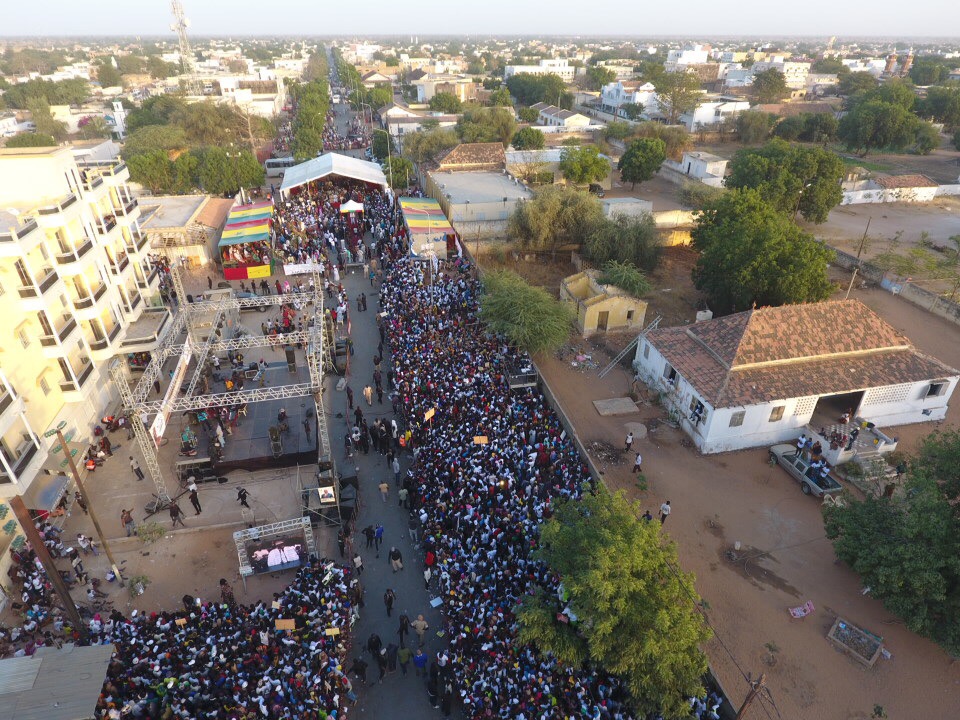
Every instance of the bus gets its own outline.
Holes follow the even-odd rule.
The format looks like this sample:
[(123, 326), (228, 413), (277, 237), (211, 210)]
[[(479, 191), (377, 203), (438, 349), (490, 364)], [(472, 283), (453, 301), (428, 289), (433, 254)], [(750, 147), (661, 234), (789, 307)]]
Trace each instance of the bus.
[(280, 158), (272, 158), (268, 159), (264, 162), (264, 166), (267, 180), (271, 180), (282, 179), (286, 170), (296, 164), (294, 157), (282, 157)]

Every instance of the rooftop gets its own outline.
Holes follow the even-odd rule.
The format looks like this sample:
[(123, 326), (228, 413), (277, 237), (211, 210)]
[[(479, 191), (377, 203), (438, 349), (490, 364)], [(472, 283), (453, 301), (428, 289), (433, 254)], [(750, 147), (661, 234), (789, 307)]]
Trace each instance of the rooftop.
[(183, 195), (181, 196), (144, 196), (139, 198), (141, 210), (140, 226), (146, 230), (154, 230), (164, 228), (177, 228), (186, 227), (203, 206), (209, 196), (203, 195)]
[(476, 203), (503, 202), (505, 197), (509, 203), (521, 199), (528, 199), (533, 196), (523, 185), (515, 184), (513, 180), (500, 172), (488, 171), (445, 173), (433, 172), (431, 176), (452, 204), (462, 204), (467, 202)]
[(503, 167), (505, 163), (505, 155), (502, 143), (494, 142), (490, 143), (462, 143), (452, 148), (439, 158), (438, 163), (440, 169), (453, 168), (466, 166), (467, 167), (492, 166)]
[(938, 187), (938, 184), (930, 178), (921, 174), (893, 175), (882, 175), (874, 178), (875, 182), (881, 187), (885, 189), (900, 189), (930, 187)]
[(916, 350), (908, 339), (857, 300), (839, 301), (760, 308), (688, 326), (656, 329), (648, 335), (649, 341), (685, 379), (715, 407), (734, 407), (790, 398), (837, 393), (958, 375), (958, 371)]

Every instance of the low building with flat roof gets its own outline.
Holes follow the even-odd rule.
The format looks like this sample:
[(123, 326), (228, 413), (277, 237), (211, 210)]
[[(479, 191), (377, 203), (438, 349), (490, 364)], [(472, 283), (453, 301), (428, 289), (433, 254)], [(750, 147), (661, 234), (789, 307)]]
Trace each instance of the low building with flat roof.
[(506, 237), (508, 219), (518, 203), (532, 198), (532, 193), (527, 187), (504, 172), (486, 171), (452, 172), (433, 171), (426, 173), (425, 189), (427, 193), (438, 200), (446, 215), (464, 241), (479, 239)]

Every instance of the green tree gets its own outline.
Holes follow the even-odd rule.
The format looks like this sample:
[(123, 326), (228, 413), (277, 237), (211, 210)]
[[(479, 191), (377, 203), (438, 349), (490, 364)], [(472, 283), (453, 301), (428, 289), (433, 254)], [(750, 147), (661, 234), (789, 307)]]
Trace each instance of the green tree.
[(407, 188), (411, 182), (416, 180), (415, 169), (410, 161), (406, 158), (393, 156), (387, 163), (384, 172), (389, 184), (393, 188)]
[(633, 128), (633, 136), (639, 138), (657, 138), (664, 142), (667, 157), (679, 161), (682, 157), (683, 153), (692, 148), (693, 144), (692, 138), (685, 128), (681, 126), (668, 126), (655, 122), (645, 122)]
[(500, 270), (486, 273), (483, 278), (483, 293), (480, 300), (480, 318), (492, 332), (505, 335), (512, 344), (532, 354), (553, 351), (566, 342), (572, 328), (572, 314), (568, 306), (553, 297), (543, 289), (528, 285), (521, 277), (510, 271)]
[(512, 76), (506, 80), (506, 85), (512, 95), (523, 105), (531, 105), (541, 102), (545, 102), (566, 109), (572, 108), (573, 100), (573, 95), (566, 91), (565, 83), (560, 77), (554, 74), (535, 75), (527, 73), (521, 73)]
[(913, 109), (917, 101), (916, 89), (910, 81), (900, 78), (893, 78), (882, 84), (874, 90), (868, 93), (866, 97), (867, 100), (877, 100), (897, 105), (908, 111)]
[(539, 113), (536, 109), (529, 107), (524, 107), (519, 109), (517, 113), (520, 120), (527, 123), (535, 123), (539, 117)]
[(146, 63), (144, 59), (135, 55), (122, 55), (117, 57), (117, 68), (121, 75), (134, 74), (142, 73), (145, 69)]
[(776, 115), (759, 111), (752, 110), (740, 113), (736, 118), (737, 130), (741, 142), (745, 144), (753, 144), (764, 141), (768, 138), (776, 122)]
[(611, 260), (604, 264), (599, 280), (601, 284), (615, 286), (638, 298), (642, 297), (652, 290), (652, 285), (642, 272), (634, 265)]
[(825, 300), (835, 289), (827, 277), (827, 265), (834, 257), (831, 251), (795, 225), (789, 217), (764, 200), (756, 189), (739, 189), (726, 192), (707, 206), (700, 214), (691, 235), (694, 247), (701, 252), (693, 273), (694, 284), (707, 298), (714, 312), (722, 314), (749, 309), (752, 305), (769, 306)]
[(641, 117), (646, 111), (645, 106), (635, 103), (625, 103), (620, 106), (620, 110), (625, 117), (631, 120), (635, 121), (641, 118)]
[(758, 190), (765, 200), (783, 213), (792, 214), (800, 213), (809, 221), (819, 223), (825, 222), (830, 211), (841, 202), (843, 196), (841, 184), (845, 171), (844, 163), (836, 154), (823, 149), (792, 145), (778, 138), (759, 148), (742, 149), (736, 153), (730, 165), (730, 171), (725, 184), (730, 188), (750, 188)]
[(498, 88), (491, 93), (489, 100), (489, 104), (493, 106), (498, 106), (513, 107), (512, 99), (509, 90), (506, 88)]
[(386, 131), (378, 130), (373, 132), (371, 149), (375, 158), (382, 160), (390, 156), (391, 152), (395, 151), (395, 147), (392, 139)]
[(175, 76), (179, 74), (179, 70), (177, 66), (172, 63), (163, 61), (159, 56), (150, 56), (147, 60), (146, 69), (152, 78), (157, 79), (163, 79)]
[(366, 102), (375, 110), (382, 108), (390, 104), (393, 100), (393, 90), (389, 87), (378, 86), (370, 90), (368, 93)]
[(565, 179), (576, 185), (585, 185), (605, 179), (610, 174), (610, 164), (608, 160), (601, 156), (597, 147), (590, 145), (564, 147), (562, 151), (559, 169)]
[(42, 97), (32, 97), (27, 99), (27, 108), (31, 114), (31, 119), (35, 126), (35, 131), (40, 134), (49, 135), (60, 141), (64, 140), (67, 136), (67, 126), (64, 122), (55, 120), (52, 115), (50, 107), (46, 99)]
[(755, 74), (751, 88), (751, 92), (758, 102), (762, 104), (769, 103), (778, 103), (789, 94), (784, 74), (775, 68), (771, 68)]
[(215, 195), (224, 195), (235, 194), (241, 186), (237, 165), (235, 158), (229, 157), (224, 149), (217, 147), (208, 147), (198, 154), (199, 161), (198, 178), (201, 186), (205, 192)]
[(946, 433), (935, 433), (924, 442), (918, 455), (909, 462), (905, 493), (889, 497), (849, 498), (844, 507), (824, 508), (826, 535), (832, 540), (838, 557), (852, 568), (889, 611), (902, 618), (910, 630), (936, 641), (952, 655), (960, 654), (960, 520), (956, 506), (957, 469), (960, 465), (960, 437), (954, 430)]
[(799, 137), (800, 140), (808, 142), (827, 142), (832, 140), (836, 137), (838, 128), (838, 121), (835, 116), (829, 113), (811, 113), (801, 115), (805, 121), (805, 126)]
[(126, 122), (128, 132), (133, 132), (140, 128), (150, 125), (165, 125), (171, 123), (173, 118), (181, 115), (187, 104), (183, 99), (170, 95), (160, 95), (146, 99), (141, 107), (130, 112)]
[(590, 194), (565, 186), (545, 186), (538, 190), (532, 200), (519, 204), (509, 219), (510, 235), (525, 247), (541, 250), (555, 249), (570, 244), (582, 244), (597, 225), (604, 220), (602, 208), (597, 198)]
[(152, 194), (162, 194), (168, 192), (172, 181), (172, 165), (166, 152), (162, 150), (153, 150), (148, 152), (139, 153), (125, 158), (130, 174), (131, 180), (149, 189)]
[(120, 71), (114, 66), (109, 58), (101, 60), (96, 67), (97, 79), (102, 88), (114, 87), (122, 86), (122, 79)]
[(608, 123), (602, 132), (604, 138), (608, 140), (612, 139), (625, 140), (633, 135), (635, 131), (632, 125), (626, 122), (614, 120)]
[(59, 143), (50, 135), (42, 134), (34, 132), (25, 132), (14, 136), (6, 140), (4, 147), (9, 148), (19, 148), (38, 147), (55, 146)]
[(161, 150), (169, 155), (187, 149), (189, 145), (185, 132), (180, 127), (172, 125), (147, 125), (131, 132), (125, 140), (122, 152), (124, 158), (128, 160), (135, 155)]
[(7, 106), (18, 109), (27, 109), (29, 99), (34, 98), (44, 98), (49, 105), (69, 105), (83, 103), (89, 96), (89, 84), (81, 78), (75, 78), (56, 82), (39, 79), (34, 79), (6, 87), (2, 97)]
[(170, 194), (189, 194), (197, 188), (198, 182), (199, 159), (196, 153), (182, 153), (170, 166), (170, 185), (166, 191)]
[(462, 103), (459, 98), (451, 93), (438, 92), (430, 99), (429, 104), (430, 109), (436, 112), (441, 112), (449, 114), (455, 114), (460, 112), (462, 107)]
[(585, 76), (586, 80), (586, 89), (594, 91), (598, 91), (604, 86), (616, 80), (616, 73), (611, 69), (603, 66), (595, 65), (587, 68)]
[(924, 116), (942, 123), (948, 128), (960, 127), (960, 87), (932, 87), (928, 89), (926, 97), (920, 107), (920, 113)]
[(602, 265), (611, 261), (628, 264), (649, 272), (657, 267), (662, 251), (662, 243), (653, 217), (647, 213), (637, 216), (629, 216), (617, 213), (612, 219), (606, 219), (593, 223), (582, 244), (581, 251), (586, 258), (596, 265)]
[[(693, 575), (680, 570), (675, 544), (662, 533), (659, 523), (642, 521), (640, 505), (602, 489), (580, 500), (559, 503), (550, 519), (542, 525), (537, 556), (559, 575), (564, 589), (563, 599), (544, 593), (524, 597), (517, 616), (520, 622), (519, 639), (574, 665), (588, 660), (622, 679), (630, 692), (630, 703), (640, 717), (659, 714), (671, 720), (689, 717), (689, 697), (704, 695), (702, 680), (708, 665), (702, 646), (712, 635), (700, 610)], [(577, 617), (574, 623), (557, 622), (558, 612), (568, 609)]]
[(545, 137), (542, 131), (531, 127), (525, 127), (517, 131), (513, 137), (511, 144), (517, 150), (533, 150), (542, 149), (545, 145)]
[(501, 142), (506, 148), (516, 131), (517, 124), (512, 110), (504, 107), (485, 107), (473, 106), (465, 110), (456, 127), (456, 132), (462, 142), (468, 143), (477, 142)]
[(935, 85), (948, 78), (950, 71), (949, 67), (935, 56), (933, 57), (916, 57), (908, 73), (910, 78), (916, 85), (923, 86)]
[(702, 97), (702, 92), (699, 79), (695, 74), (686, 72), (672, 72), (663, 74), (655, 83), (657, 98), (656, 102), (661, 113), (666, 117), (669, 124), (676, 124), (681, 114), (692, 112), (698, 105)]
[(844, 75), (850, 72), (848, 67), (844, 65), (839, 58), (829, 57), (824, 57), (815, 61), (811, 67), (811, 73), (818, 74), (829, 74)]
[(925, 121), (918, 121), (915, 125), (915, 138), (913, 150), (920, 155), (927, 155), (940, 146), (940, 132), (932, 123)]
[(632, 141), (627, 147), (620, 159), (617, 166), (623, 181), (630, 182), (633, 190), (636, 185), (652, 178), (660, 168), (666, 158), (666, 145), (662, 140), (654, 138), (641, 138)]
[(901, 150), (911, 144), (915, 139), (916, 117), (901, 105), (877, 100), (868, 100), (858, 104), (840, 120), (838, 128), (838, 137), (845, 143), (846, 147), (865, 158), (872, 149), (888, 148), (892, 150)]
[(417, 163), (435, 160), (445, 151), (456, 146), (459, 142), (457, 135), (452, 129), (436, 129), (427, 131), (426, 130), (406, 135), (403, 139), (403, 155)]
[(105, 119), (100, 116), (88, 116), (78, 121), (78, 127), (81, 137), (85, 139), (106, 138), (111, 136), (111, 131)]
[(858, 93), (870, 91), (876, 88), (879, 84), (877, 79), (870, 72), (852, 72), (840, 78), (838, 86), (839, 93), (843, 96), (852, 96)]

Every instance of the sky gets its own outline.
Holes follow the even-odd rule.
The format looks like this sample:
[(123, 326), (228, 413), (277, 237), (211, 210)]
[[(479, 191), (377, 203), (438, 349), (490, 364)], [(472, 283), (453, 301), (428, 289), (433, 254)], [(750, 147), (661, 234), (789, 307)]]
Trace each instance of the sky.
[[(887, 38), (942, 37), (944, 33), (960, 34), (960, 4), (955, 0), (873, 0), (866, 4), (842, 0), (762, 0), (657, 2), (653, 0), (395, 0), (358, 0), (354, 2), (313, 0), (182, 0), (195, 35), (373, 35), (377, 34), (432, 35), (586, 35), (702, 37), (719, 36), (877, 36)], [(0, 36), (103, 35), (171, 36), (169, 0), (9, 0), (0, 4)]]

